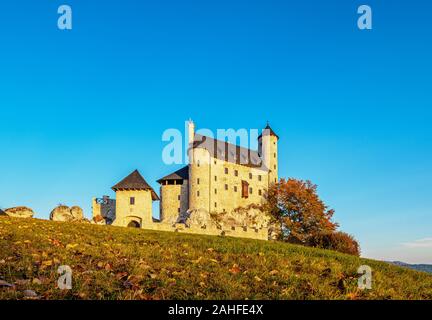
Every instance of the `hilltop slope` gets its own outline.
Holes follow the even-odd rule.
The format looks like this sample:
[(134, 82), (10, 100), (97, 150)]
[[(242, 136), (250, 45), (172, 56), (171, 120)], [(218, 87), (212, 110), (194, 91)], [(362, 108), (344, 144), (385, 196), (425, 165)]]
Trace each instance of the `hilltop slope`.
[[(334, 252), (280, 243), (253, 240), (192, 235), (93, 225), (0, 217), (0, 279), (15, 286), (10, 288), (0, 285), (0, 299), (21, 299), (25, 289), (34, 290), (40, 299), (267, 299), (432, 299), (432, 275), (405, 269), (382, 262), (358, 258)], [(357, 287), (357, 268), (365, 263), (373, 269), (373, 290), (360, 291)], [(60, 290), (56, 288), (58, 276), (57, 270), (60, 265), (69, 265), (73, 271), (73, 290)]]

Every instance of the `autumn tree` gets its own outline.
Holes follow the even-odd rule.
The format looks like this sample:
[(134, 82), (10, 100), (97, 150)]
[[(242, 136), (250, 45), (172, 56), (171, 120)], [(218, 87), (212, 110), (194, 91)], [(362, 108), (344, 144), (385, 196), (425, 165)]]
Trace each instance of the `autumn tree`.
[(317, 194), (317, 186), (311, 182), (293, 179), (281, 179), (280, 182), (273, 185), (269, 188), (265, 208), (272, 218), (273, 222), (278, 226), (279, 232), (279, 240), (303, 244), (307, 245), (310, 239), (320, 234), (334, 232), (339, 225), (331, 220), (335, 210), (328, 208)]

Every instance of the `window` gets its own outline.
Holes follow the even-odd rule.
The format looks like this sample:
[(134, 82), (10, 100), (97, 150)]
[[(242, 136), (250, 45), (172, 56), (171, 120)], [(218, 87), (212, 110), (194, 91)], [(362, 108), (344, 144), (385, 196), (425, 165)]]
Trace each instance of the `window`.
[(217, 206), (217, 202), (215, 202), (214, 205), (215, 209)]
[(181, 198), (180, 194), (179, 196), (178, 194), (178, 200), (182, 199)]
[(235, 170), (234, 173), (235, 176), (238, 176), (238, 170)]
[(274, 165), (274, 169), (276, 170), (276, 165)]
[(259, 188), (258, 193), (261, 197), (262, 193), (262, 190), (260, 189)]
[(249, 193), (252, 194), (253, 192), (253, 190), (251, 186), (249, 189)]
[(225, 174), (228, 174), (228, 168), (225, 168)]
[(252, 173), (249, 173), (249, 179), (252, 179)]
[(274, 153), (274, 158), (276, 158), (276, 153)]
[(215, 158), (214, 162), (215, 166), (217, 164), (217, 160)]
[(228, 184), (225, 184), (225, 190), (228, 190)]
[(130, 205), (135, 205), (135, 197), (130, 197)]
[(234, 192), (237, 192), (237, 186), (234, 186)]
[(249, 183), (246, 181), (242, 180), (242, 198), (248, 198), (249, 192), (248, 193), (249, 189)]
[(200, 167), (200, 161), (198, 159), (197, 164), (197, 166)]
[(197, 178), (197, 184), (200, 184), (200, 180), (201, 179)]
[(214, 176), (214, 181), (217, 181), (217, 176)]
[(217, 189), (214, 189), (214, 193), (217, 194)]
[(180, 213), (180, 208), (178, 208), (178, 213)]
[(201, 196), (200, 195), (200, 192), (198, 190), (197, 192), (197, 197)]
[(258, 180), (261, 181), (262, 181), (262, 176), (260, 175), (258, 175)]

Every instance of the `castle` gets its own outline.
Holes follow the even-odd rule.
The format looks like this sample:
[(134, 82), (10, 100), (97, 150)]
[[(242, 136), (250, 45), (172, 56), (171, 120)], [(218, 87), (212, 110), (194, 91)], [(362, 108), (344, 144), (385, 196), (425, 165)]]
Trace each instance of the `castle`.
[[(158, 180), (160, 187), (160, 198), (137, 170), (112, 187), (116, 194), (116, 200), (106, 197), (93, 199), (93, 221), (97, 223), (148, 229), (216, 235), (223, 235), (268, 240), (269, 218), (259, 209), (265, 200), (265, 195), (270, 185), (278, 181), (278, 137), (268, 124), (258, 138), (258, 150), (252, 150), (195, 133), (194, 122), (188, 121), (188, 165)], [(154, 219), (152, 215), (152, 201), (160, 200), (160, 220)]]

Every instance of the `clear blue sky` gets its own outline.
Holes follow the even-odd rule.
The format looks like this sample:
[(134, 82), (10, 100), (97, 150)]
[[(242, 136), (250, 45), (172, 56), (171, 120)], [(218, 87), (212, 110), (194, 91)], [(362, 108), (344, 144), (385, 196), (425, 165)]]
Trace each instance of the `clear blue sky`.
[[(19, 205), (29, 206), (37, 212), (37, 217), (46, 218), (58, 203), (82, 206), (91, 217), (91, 197), (106, 194), (113, 195), (110, 187), (137, 167), (149, 183), (158, 191), (157, 179), (175, 169), (161, 164), (162, 132), (168, 128), (182, 128), (186, 119), (193, 118), (198, 128), (262, 128), (267, 119), (280, 137), (280, 176), (308, 179), (319, 185), (319, 194), (336, 212), (335, 218), (343, 229), (359, 238), (365, 257), (432, 263), (432, 125), (432, 34), (431, 3), (423, 0), (405, 1), (317, 1), (186, 0), (145, 1), (9, 0), (0, 3), (0, 206), (4, 208)], [(357, 27), (357, 7), (365, 2), (373, 8), (373, 31), (360, 31)], [(73, 8), (73, 31), (57, 30), (57, 7), (65, 2)]]

